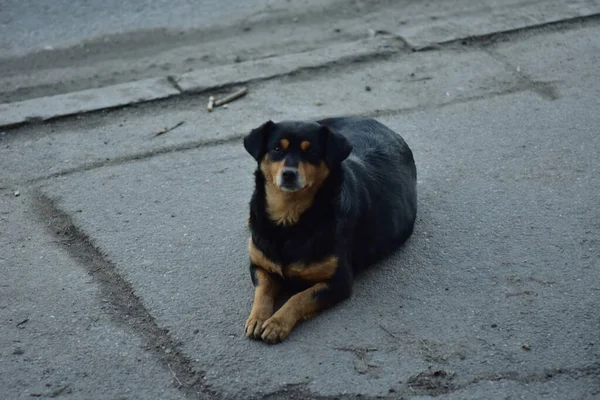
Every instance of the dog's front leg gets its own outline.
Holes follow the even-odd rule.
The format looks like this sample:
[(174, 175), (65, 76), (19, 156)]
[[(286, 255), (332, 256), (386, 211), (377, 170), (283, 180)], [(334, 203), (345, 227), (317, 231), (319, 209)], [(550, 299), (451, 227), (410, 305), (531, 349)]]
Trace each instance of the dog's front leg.
[(286, 339), (293, 328), (300, 321), (310, 318), (319, 312), (349, 297), (351, 290), (350, 282), (341, 283), (336, 281), (318, 283), (306, 290), (296, 294), (289, 299), (277, 312), (262, 325), (262, 340), (268, 343), (277, 343)]
[(279, 277), (273, 275), (263, 269), (252, 264), (251, 269), (252, 280), (255, 287), (254, 298), (251, 311), (245, 325), (245, 332), (248, 337), (252, 338), (259, 339), (262, 331), (262, 327), (265, 321), (273, 315), (274, 303), (280, 287)]

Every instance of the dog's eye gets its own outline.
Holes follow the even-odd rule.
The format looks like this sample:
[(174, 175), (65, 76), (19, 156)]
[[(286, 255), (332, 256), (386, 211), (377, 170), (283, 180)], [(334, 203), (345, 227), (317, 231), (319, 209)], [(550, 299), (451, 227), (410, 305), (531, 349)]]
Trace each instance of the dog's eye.
[(282, 150), (280, 146), (277, 146), (272, 150), (277, 153), (281, 153), (282, 151)]

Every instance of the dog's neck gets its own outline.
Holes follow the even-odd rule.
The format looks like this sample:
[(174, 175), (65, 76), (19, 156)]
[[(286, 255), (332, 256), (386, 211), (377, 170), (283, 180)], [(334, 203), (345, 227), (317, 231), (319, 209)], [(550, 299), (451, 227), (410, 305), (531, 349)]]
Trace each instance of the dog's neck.
[(295, 192), (286, 192), (281, 190), (271, 182), (265, 181), (264, 185), (265, 191), (265, 205), (266, 211), (272, 221), (276, 224), (282, 226), (290, 226), (294, 225), (299, 221), (302, 214), (311, 207), (319, 187), (311, 187)]
[(261, 225), (261, 213), (265, 213), (268, 224), (262, 226), (266, 228), (272, 224), (277, 227), (284, 228), (292, 227), (301, 222), (301, 217), (310, 213), (312, 222), (314, 216), (317, 223), (321, 217), (326, 218), (331, 212), (329, 198), (336, 195), (342, 180), (342, 173), (341, 168), (330, 170), (326, 177), (318, 184), (296, 192), (286, 192), (279, 189), (271, 180), (266, 178), (259, 167), (255, 172), (255, 191), (253, 195), (251, 214), (254, 214), (255, 228)]

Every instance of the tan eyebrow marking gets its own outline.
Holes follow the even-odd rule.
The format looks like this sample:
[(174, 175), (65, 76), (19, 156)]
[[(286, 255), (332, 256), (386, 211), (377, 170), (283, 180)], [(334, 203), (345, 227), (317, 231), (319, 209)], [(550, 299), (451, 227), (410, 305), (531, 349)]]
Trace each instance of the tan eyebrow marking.
[(310, 147), (311, 143), (308, 141), (302, 141), (300, 146), (302, 150), (303, 151), (307, 151)]
[(281, 139), (280, 142), (280, 144), (283, 150), (287, 150), (290, 144), (289, 140), (287, 139)]

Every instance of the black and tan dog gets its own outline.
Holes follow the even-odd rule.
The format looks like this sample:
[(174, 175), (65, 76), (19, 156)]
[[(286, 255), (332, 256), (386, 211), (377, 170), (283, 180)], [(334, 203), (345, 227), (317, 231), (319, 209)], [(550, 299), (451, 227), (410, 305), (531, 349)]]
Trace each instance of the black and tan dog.
[[(411, 149), (399, 135), (374, 119), (332, 118), (315, 122), (301, 121), (268, 122), (250, 132), (244, 139), (245, 149), (257, 160), (258, 166), (255, 172), (255, 188), (250, 204), (249, 226), (252, 234), (249, 243), (251, 276), (255, 289), (253, 305), (244, 330), (249, 337), (273, 343), (284, 340), (296, 324), (350, 296), (354, 274), (361, 269), (382, 259), (406, 241), (412, 234), (417, 210), (416, 169)], [(282, 286), (288, 284), (302, 288), (273, 314), (276, 298)]]

